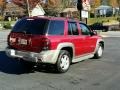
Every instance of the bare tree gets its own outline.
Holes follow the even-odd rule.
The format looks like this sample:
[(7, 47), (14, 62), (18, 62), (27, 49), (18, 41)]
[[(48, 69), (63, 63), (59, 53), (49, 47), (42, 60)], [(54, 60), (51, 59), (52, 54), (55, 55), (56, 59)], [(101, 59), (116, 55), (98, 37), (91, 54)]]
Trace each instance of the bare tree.
[[(62, 12), (63, 9), (71, 6), (71, 3), (75, 0), (48, 0), (44, 5), (42, 4), (43, 7), (47, 15), (54, 15), (55, 16)], [(22, 8), (26, 9), (27, 12), (27, 3), (26, 5), (27, 1), (26, 3), (27, 0), (12, 0), (13, 2), (21, 7), (24, 7)], [(38, 3), (42, 1), (43, 0), (28, 0), (30, 8), (32, 8)]]
[(120, 0), (117, 0), (119, 7), (118, 5), (119, 9), (119, 16), (120, 14)]
[[(29, 14), (29, 9), (31, 9), (35, 7), (37, 3), (38, 3), (42, 0), (12, 0), (12, 2), (16, 4), (24, 9), (25, 9), (25, 12), (28, 16)], [(29, 4), (29, 8), (28, 6)]]
[(3, 17), (5, 7), (6, 5), (6, 1), (4, 0), (0, 0), (0, 2), (1, 14)]

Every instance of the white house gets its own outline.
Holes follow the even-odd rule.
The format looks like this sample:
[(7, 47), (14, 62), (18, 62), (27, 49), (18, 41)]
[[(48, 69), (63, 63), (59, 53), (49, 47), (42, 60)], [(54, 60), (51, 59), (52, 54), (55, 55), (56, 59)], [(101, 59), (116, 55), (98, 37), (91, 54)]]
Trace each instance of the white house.
[(40, 4), (38, 4), (32, 9), (31, 14), (31, 16), (44, 16), (45, 12)]

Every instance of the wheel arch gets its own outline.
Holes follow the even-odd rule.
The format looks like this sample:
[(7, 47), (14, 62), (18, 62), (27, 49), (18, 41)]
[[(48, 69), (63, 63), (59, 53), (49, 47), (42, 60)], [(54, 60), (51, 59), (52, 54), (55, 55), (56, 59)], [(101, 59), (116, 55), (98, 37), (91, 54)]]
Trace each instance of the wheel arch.
[(69, 47), (64, 47), (60, 50), (65, 50), (69, 52), (72, 59), (73, 57), (73, 48), (68, 46)]
[(100, 41), (99, 44), (101, 44), (104, 50), (104, 41)]
[(71, 56), (72, 59), (75, 55), (75, 51), (74, 46), (72, 43), (62, 43), (60, 44), (59, 44), (57, 49), (60, 50), (65, 50), (69, 52)]
[(102, 46), (104, 50), (104, 41), (101, 37), (101, 39), (98, 39), (96, 43), (96, 47), (94, 51), (95, 54), (100, 43)]

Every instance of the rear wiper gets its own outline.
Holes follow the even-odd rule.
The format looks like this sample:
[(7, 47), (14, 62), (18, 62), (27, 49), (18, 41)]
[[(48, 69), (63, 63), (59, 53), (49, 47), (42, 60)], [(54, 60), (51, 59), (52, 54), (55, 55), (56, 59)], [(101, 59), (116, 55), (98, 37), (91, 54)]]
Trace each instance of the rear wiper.
[(25, 30), (20, 30), (18, 31), (10, 31), (13, 32), (26, 34), (30, 34), (32, 33)]
[(23, 31), (20, 33), (27, 34), (27, 32), (25, 31)]
[(31, 34), (31, 33), (27, 31), (23, 31), (20, 33), (27, 34)]

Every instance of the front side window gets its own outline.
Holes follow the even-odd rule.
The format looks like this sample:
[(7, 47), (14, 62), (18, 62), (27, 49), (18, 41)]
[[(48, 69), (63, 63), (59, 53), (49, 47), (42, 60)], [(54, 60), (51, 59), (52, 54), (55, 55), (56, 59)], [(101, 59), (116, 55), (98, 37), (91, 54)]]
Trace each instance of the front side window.
[(68, 35), (79, 35), (78, 28), (77, 27), (77, 23), (73, 22), (68, 22)]
[(84, 24), (80, 24), (82, 23), (78, 24), (80, 25), (82, 35), (90, 35), (90, 31), (88, 27)]
[(58, 20), (54, 20), (50, 21), (48, 32), (49, 35), (63, 35), (64, 33), (64, 21), (60, 20), (62, 21)]

